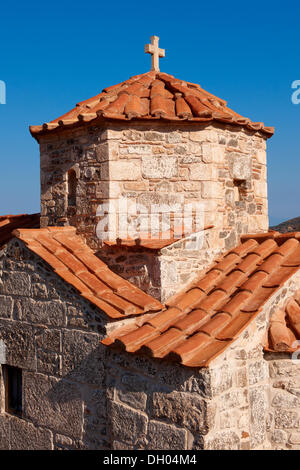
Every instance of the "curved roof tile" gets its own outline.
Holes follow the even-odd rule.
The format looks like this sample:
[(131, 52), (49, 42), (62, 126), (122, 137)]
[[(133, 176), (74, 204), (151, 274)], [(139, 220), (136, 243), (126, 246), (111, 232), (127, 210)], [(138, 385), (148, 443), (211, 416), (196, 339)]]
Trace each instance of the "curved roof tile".
[(35, 230), (29, 229), (17, 229), (12, 234), (23, 241), (29, 249), (45, 260), (59, 276), (79, 291), (82, 296), (98, 307), (110, 317), (120, 319), (132, 315), (139, 315), (146, 312), (159, 310), (163, 307), (157, 300), (142, 291), (126, 280), (111, 271), (105, 263), (101, 261), (85, 243), (81, 237), (77, 235), (75, 227), (50, 227)]
[(38, 126), (30, 126), (31, 133), (36, 139), (40, 135), (47, 133), (97, 120), (121, 120), (125, 121), (136, 120), (151, 120), (184, 121), (208, 123), (214, 121), (241, 126), (253, 131), (259, 131), (269, 138), (274, 132), (274, 128), (265, 126), (259, 122), (253, 122), (230, 109), (225, 101), (209, 93), (196, 84), (177, 79), (173, 76), (165, 73), (149, 72), (144, 74), (132, 77), (128, 80), (116, 85), (106, 88), (99, 94), (87, 100), (77, 103), (76, 107), (62, 116), (48, 123)]
[[(115, 345), (129, 352), (141, 352), (156, 358), (164, 358), (175, 361), (189, 367), (198, 367), (207, 366), (211, 360), (227, 348), (258, 314), (265, 303), (280, 287), (290, 277), (300, 269), (300, 232), (282, 235), (276, 231), (263, 234), (246, 235), (241, 238), (242, 243), (222, 256), (212, 267), (184, 292), (174, 296), (166, 302), (166, 308), (150, 318), (146, 318), (144, 322), (139, 317), (139, 323), (126, 329), (117, 329), (102, 342), (107, 345)], [(287, 316), (293, 324), (293, 331), (300, 329), (300, 307), (296, 301), (287, 305)], [(300, 301), (300, 293), (296, 300)]]
[(270, 326), (269, 326), (267, 343), (265, 346), (265, 351), (272, 352), (293, 352), (300, 349), (300, 290), (297, 290), (294, 295), (287, 300), (283, 308), (280, 308), (275, 311), (270, 320)]
[(34, 214), (7, 215), (0, 216), (0, 249), (4, 245), (9, 242), (9, 240), (13, 237), (12, 232), (17, 228), (38, 228), (40, 225), (40, 213)]

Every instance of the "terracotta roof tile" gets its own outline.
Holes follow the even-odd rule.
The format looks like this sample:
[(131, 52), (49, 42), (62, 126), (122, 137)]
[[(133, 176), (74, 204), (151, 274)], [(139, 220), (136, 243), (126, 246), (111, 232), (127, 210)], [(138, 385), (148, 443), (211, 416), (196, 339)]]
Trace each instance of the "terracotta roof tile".
[(278, 267), (282, 265), (283, 261), (283, 257), (281, 254), (275, 253), (271, 255), (263, 262), (263, 263), (259, 265), (259, 271), (264, 272), (267, 274), (270, 274), (275, 271)]
[(249, 239), (247, 239), (247, 240), (231, 250), (230, 249), (230, 253), (235, 253), (238, 255), (242, 257), (249, 253), (250, 251), (254, 249), (258, 246), (258, 242), (255, 239), (251, 238)]
[[(291, 235), (282, 237), (276, 232), (269, 232), (265, 234), (252, 234), (242, 237), (242, 243), (227, 253), (209, 270), (183, 292), (172, 297), (166, 304), (166, 308), (153, 316), (150, 320), (139, 316), (139, 323), (131, 324), (130, 348), (127, 347), (128, 336), (130, 332), (116, 329), (111, 337), (105, 342), (113, 347), (118, 344), (129, 351), (140, 352), (151, 356), (179, 362), (188, 367), (198, 367), (207, 366), (212, 359), (226, 349), (249, 323), (259, 314), (265, 303), (287, 279), (299, 269), (300, 265), (294, 267), (293, 256), (298, 262), (299, 250), (298, 236)], [(293, 302), (288, 303), (286, 314), (289, 341), (300, 332), (300, 289)], [(142, 328), (151, 325), (151, 339)], [(273, 337), (277, 334), (274, 326)], [(284, 266), (287, 261), (292, 266)]]
[(135, 120), (162, 119), (172, 121), (181, 121), (188, 120), (192, 122), (201, 122), (205, 123), (214, 121), (227, 123), (237, 126), (241, 126), (253, 131), (258, 131), (269, 137), (274, 133), (274, 128), (265, 127), (263, 123), (252, 123), (248, 118), (244, 118), (227, 107), (227, 103), (204, 90), (198, 85), (176, 79), (171, 75), (163, 73), (150, 72), (145, 74), (133, 77), (117, 85), (105, 88), (103, 92), (85, 101), (80, 102), (69, 112), (51, 122), (38, 126), (31, 126), (30, 131), (37, 139), (39, 135), (71, 127), (83, 125), (87, 122), (99, 121), (107, 119), (118, 120)]
[(240, 291), (238, 290), (236, 294), (231, 297), (229, 302), (225, 305), (222, 307), (222, 311), (228, 313), (233, 317), (238, 313), (239, 313), (244, 305), (248, 302), (251, 297), (251, 292), (247, 291)]
[[(224, 304), (225, 299), (229, 299), (227, 293), (220, 289), (216, 289), (211, 293), (206, 296), (204, 300), (201, 300), (193, 305), (197, 308), (200, 308), (206, 312), (215, 311), (223, 304)], [(187, 295), (189, 294), (188, 292)]]
[(46, 261), (60, 277), (77, 289), (82, 296), (92, 302), (109, 316), (113, 318), (122, 318), (129, 315), (138, 315), (150, 311), (158, 311), (163, 307), (159, 302), (110, 270), (92, 251), (76, 233), (76, 229), (72, 227), (51, 227), (44, 229), (17, 229), (12, 234), (20, 239), (34, 252)]
[(231, 341), (220, 341), (213, 339), (190, 358), (185, 361), (185, 365), (189, 367), (200, 367), (205, 366), (208, 364), (219, 354), (228, 346), (230, 345)]
[(278, 287), (282, 284), (288, 279), (296, 272), (298, 271), (299, 267), (289, 267), (279, 266), (276, 271), (269, 276), (264, 282), (264, 287)]
[(251, 293), (255, 292), (258, 288), (262, 286), (264, 282), (268, 277), (268, 273), (260, 270), (259, 271), (255, 273), (249, 279), (240, 286), (241, 290), (245, 290), (251, 292)]
[(274, 287), (266, 287), (262, 286), (255, 291), (253, 296), (249, 300), (242, 308), (241, 310), (244, 312), (254, 312), (258, 310), (268, 299), (275, 292), (276, 288)]
[(268, 333), (268, 339), (265, 348), (266, 351), (279, 352), (293, 352), (300, 349), (300, 307), (299, 303), (300, 299), (300, 289), (294, 295), (286, 301), (283, 307), (276, 310), (271, 317)]
[(293, 299), (291, 299), (287, 302), (286, 307), (286, 311), (289, 322), (296, 334), (298, 335), (296, 336), (300, 336), (300, 307), (298, 303)]
[(40, 225), (40, 214), (37, 213), (29, 215), (28, 214), (14, 215), (6, 215), (0, 216), (0, 248), (9, 242), (12, 237), (13, 237), (12, 233), (14, 229), (21, 228), (38, 228)]
[(206, 275), (206, 276), (201, 279), (197, 282), (195, 282), (195, 285), (205, 292), (207, 292), (217, 285), (217, 281), (221, 279), (223, 276), (223, 272), (218, 270), (212, 269)]
[(187, 339), (183, 341), (181, 345), (175, 348), (172, 352), (173, 354), (178, 356), (179, 361), (183, 361), (184, 364), (196, 355), (204, 346), (211, 342), (211, 337), (201, 332), (198, 332)]
[(224, 329), (222, 329), (218, 334), (217, 332), (216, 338), (221, 341), (234, 339), (237, 335), (239, 335), (244, 328), (251, 322), (256, 315), (251, 313), (252, 314), (241, 312), (241, 314), (236, 316), (226, 325)]
[(184, 316), (184, 318), (175, 323), (174, 326), (178, 329), (185, 332), (190, 335), (199, 330), (199, 327), (207, 321), (210, 317), (210, 315), (206, 312), (200, 309), (195, 309), (197, 310), (194, 310), (190, 313)]
[(220, 332), (224, 327), (228, 325), (231, 320), (231, 315), (230, 315), (226, 313), (218, 313), (215, 315), (207, 321), (204, 325), (199, 328), (199, 331), (205, 333), (210, 336), (216, 336), (218, 332)]
[(237, 266), (237, 270), (238, 269), (246, 274), (252, 273), (254, 269), (258, 266), (261, 261), (261, 259), (259, 255), (257, 254), (251, 253), (243, 259), (241, 263)]
[(236, 290), (237, 286), (239, 286), (247, 279), (248, 281), (248, 278), (245, 273), (239, 270), (233, 270), (225, 277), (223, 279), (218, 285), (218, 288), (230, 295)]
[(222, 261), (218, 262), (213, 268), (221, 271), (227, 272), (232, 270), (240, 261), (240, 256), (234, 253), (229, 253), (228, 255), (224, 257)]
[(159, 336), (159, 331), (154, 328), (148, 324), (146, 324), (134, 331), (122, 336), (121, 343), (124, 347), (125, 346), (127, 351), (130, 352), (136, 351), (140, 346), (146, 343), (152, 339)]
[(180, 310), (181, 309), (175, 307), (171, 307), (166, 310), (163, 311), (158, 314), (153, 318), (146, 323), (148, 323), (155, 327), (157, 330), (162, 331), (166, 330), (170, 325), (174, 324), (174, 322), (178, 321), (181, 317), (185, 316), (185, 313)]
[(164, 357), (180, 343), (184, 340), (185, 336), (183, 332), (175, 328), (170, 328), (159, 336), (147, 343), (142, 346), (141, 352), (145, 351), (146, 355), (150, 353), (153, 357)]

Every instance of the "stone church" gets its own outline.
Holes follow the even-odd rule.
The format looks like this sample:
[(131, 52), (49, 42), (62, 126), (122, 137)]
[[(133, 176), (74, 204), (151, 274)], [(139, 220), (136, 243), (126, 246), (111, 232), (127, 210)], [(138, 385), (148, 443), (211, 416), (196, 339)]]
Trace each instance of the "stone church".
[[(227, 103), (194, 84), (159, 71), (158, 59), (165, 54), (158, 46), (158, 37), (145, 50), (152, 54), (152, 70), (105, 89), (99, 95), (79, 103), (69, 112), (55, 120), (29, 129), (40, 146), (41, 214), (1, 216), (0, 224), (0, 449), (252, 449), (300, 449), (300, 365), (298, 358), (300, 331), (300, 232), (284, 234), (269, 230), (266, 164), (266, 143), (275, 130), (241, 116), (227, 107)], [(125, 202), (137, 210), (114, 210)]]

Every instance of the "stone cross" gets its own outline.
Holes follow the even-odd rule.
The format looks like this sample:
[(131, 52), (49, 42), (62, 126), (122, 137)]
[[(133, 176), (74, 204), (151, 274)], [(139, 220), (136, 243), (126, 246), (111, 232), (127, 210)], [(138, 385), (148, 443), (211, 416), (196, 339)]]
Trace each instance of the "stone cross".
[(165, 57), (165, 49), (160, 49), (158, 45), (159, 40), (159, 36), (151, 36), (151, 44), (149, 44), (145, 45), (145, 53), (149, 53), (153, 56), (151, 57), (152, 63), (151, 70), (159, 72), (159, 57)]

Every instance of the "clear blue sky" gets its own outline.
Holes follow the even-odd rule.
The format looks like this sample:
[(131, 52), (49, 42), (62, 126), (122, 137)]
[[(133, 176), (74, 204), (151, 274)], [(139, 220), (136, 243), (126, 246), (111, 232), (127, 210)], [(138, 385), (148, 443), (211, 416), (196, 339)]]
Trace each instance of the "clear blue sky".
[(28, 132), (29, 124), (40, 124), (55, 118), (67, 111), (77, 102), (98, 94), (103, 88), (150, 70), (150, 56), (144, 54), (144, 46), (153, 34), (160, 36), (160, 46), (166, 49), (166, 58), (161, 60), (161, 70), (189, 81), (199, 83), (207, 90), (228, 101), (230, 107), (243, 115), (276, 127), (276, 133), (268, 143), (269, 211), (272, 224), (300, 215), (300, 147), (299, 139), (300, 107), (291, 103), (291, 83), (300, 78), (299, 42), (300, 12), (299, 1), (213, 1), (191, 0), (187, 2), (172, 0), (144, 2), (136, 0), (126, 2), (117, 0), (109, 2), (87, 0), (83, 2), (56, 0), (47, 3), (30, 1), (2, 2), (0, 34), (0, 79), (7, 83), (7, 105), (0, 105), (0, 214), (39, 211), (39, 161), (38, 146)]

